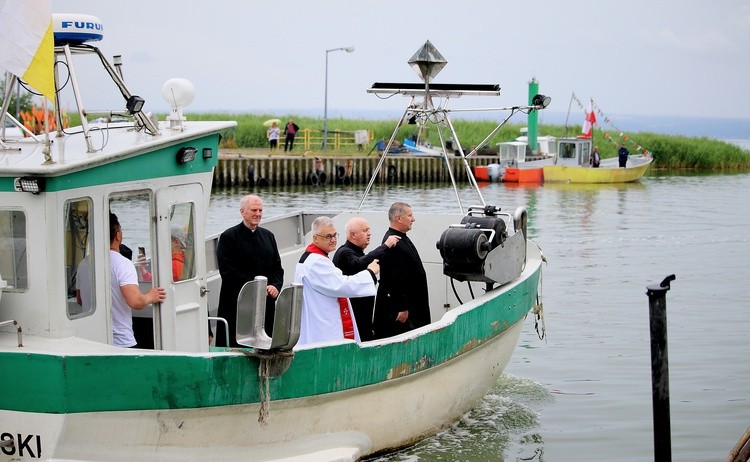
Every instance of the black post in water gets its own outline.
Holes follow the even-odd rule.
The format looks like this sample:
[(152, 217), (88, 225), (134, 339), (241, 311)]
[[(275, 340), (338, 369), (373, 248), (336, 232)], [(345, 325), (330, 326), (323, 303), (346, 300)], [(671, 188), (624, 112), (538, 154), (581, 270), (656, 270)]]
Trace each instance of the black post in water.
[(653, 417), (654, 425), (654, 460), (660, 462), (671, 461), (671, 438), (670, 417), (667, 337), (666, 293), (670, 288), (670, 282), (675, 280), (675, 275), (669, 275), (658, 285), (648, 285), (646, 294), (649, 298), (650, 332), (651, 344), (652, 396)]

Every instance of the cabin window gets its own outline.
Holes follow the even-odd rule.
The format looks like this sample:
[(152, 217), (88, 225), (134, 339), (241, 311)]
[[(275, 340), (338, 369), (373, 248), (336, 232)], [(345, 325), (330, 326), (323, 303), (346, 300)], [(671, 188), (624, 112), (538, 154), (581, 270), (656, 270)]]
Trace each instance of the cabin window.
[(576, 145), (572, 143), (560, 143), (560, 150), (559, 157), (564, 158), (575, 159), (576, 153)]
[(92, 200), (88, 198), (68, 200), (64, 207), (64, 258), (66, 273), (67, 305), (67, 316), (72, 319), (87, 316), (93, 313), (96, 307), (95, 286), (96, 275), (92, 245), (93, 241), (92, 212)]
[(154, 253), (154, 248), (152, 244), (152, 235), (151, 202), (149, 193), (141, 193), (132, 195), (113, 197), (110, 201), (110, 212), (116, 214), (122, 230), (123, 239), (120, 248), (120, 253), (133, 261), (137, 271), (141, 291), (144, 292), (153, 287), (152, 264), (152, 257)]
[(0, 277), (8, 284), (3, 291), (22, 291), (28, 288), (26, 225), (26, 217), (22, 210), (0, 210)]
[(173, 282), (183, 281), (195, 277), (195, 264), (194, 229), (194, 203), (180, 203), (172, 206), (170, 210), (170, 226), (171, 242), (172, 270)]

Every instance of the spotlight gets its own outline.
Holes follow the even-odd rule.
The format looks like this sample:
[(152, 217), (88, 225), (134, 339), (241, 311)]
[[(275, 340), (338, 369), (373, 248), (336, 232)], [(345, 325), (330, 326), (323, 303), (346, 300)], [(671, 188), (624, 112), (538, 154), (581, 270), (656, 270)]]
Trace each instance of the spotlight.
[(14, 178), (14, 187), (15, 191), (24, 192), (29, 192), (33, 194), (37, 195), (44, 191), (45, 182), (44, 178), (34, 177), (23, 177), (19, 178)]
[(542, 109), (547, 107), (550, 103), (551, 102), (551, 98), (547, 96), (540, 94), (536, 94), (532, 99), (532, 105)]
[(144, 99), (135, 95), (131, 95), (128, 99), (126, 103), (126, 108), (129, 114), (133, 115), (141, 111), (145, 101)]
[(179, 166), (192, 161), (195, 159), (197, 153), (197, 149), (192, 147), (183, 147), (178, 150), (176, 156), (176, 160)]

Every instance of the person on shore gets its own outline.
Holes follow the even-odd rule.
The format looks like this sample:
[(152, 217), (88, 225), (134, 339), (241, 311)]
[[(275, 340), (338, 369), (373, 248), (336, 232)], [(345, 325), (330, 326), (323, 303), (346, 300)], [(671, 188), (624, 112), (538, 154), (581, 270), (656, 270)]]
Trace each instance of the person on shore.
[[(386, 252), (397, 244), (400, 239), (397, 235), (389, 236), (383, 244), (366, 254), (364, 252), (371, 240), (371, 230), (368, 221), (361, 217), (353, 217), (347, 222), (345, 229), (347, 240), (335, 253), (332, 261), (334, 265), (340, 269), (344, 275), (354, 275), (366, 269), (371, 262), (377, 259), (381, 259)], [(360, 335), (362, 341), (372, 340), (374, 336), (372, 324), (375, 297), (367, 297), (349, 298)]]
[(598, 146), (594, 146), (591, 156), (590, 160), (592, 168), (599, 168), (601, 160)]
[(277, 123), (274, 121), (267, 131), (267, 137), (269, 141), (270, 149), (275, 151), (278, 147), (278, 142), (280, 135), (280, 129)]
[(388, 251), (381, 259), (381, 277), (376, 300), (374, 319), (374, 330), (375, 338), (383, 338), (395, 335), (429, 324), (431, 320), (428, 288), (426, 274), (419, 253), (407, 234), (412, 228), (414, 221), (412, 206), (403, 202), (394, 202), (388, 211), (389, 227), (383, 238), (384, 243), (392, 234), (400, 237), (399, 244)]
[(292, 118), (290, 117), (285, 127), (284, 132), (285, 137), (284, 152), (292, 151), (295, 137), (297, 132), (299, 131), (299, 127), (294, 123)]
[(624, 168), (627, 166), (627, 162), (629, 154), (629, 152), (625, 146), (624, 143), (621, 143), (618, 152), (618, 156), (619, 166), (620, 168)]
[(276, 300), (282, 287), (284, 273), (275, 237), (272, 232), (259, 226), (263, 211), (263, 201), (259, 196), (251, 194), (243, 197), (240, 202), (240, 212), (242, 222), (224, 231), (220, 236), (217, 247), (217, 259), (222, 282), (219, 299), (218, 316), (227, 320), (230, 336), (229, 340), (225, 338), (225, 329), (218, 328), (216, 334), (216, 345), (238, 347), (234, 334), (236, 330), (237, 297), (243, 285), (258, 276), (263, 276), (268, 279), (264, 328), (268, 336), (272, 334)]
[(336, 247), (338, 237), (332, 218), (323, 215), (315, 219), (312, 224), (312, 242), (305, 250), (295, 268), (295, 283), (303, 285), (303, 294), (300, 334), (298, 346), (314, 343), (347, 339), (361, 341), (356, 322), (348, 297), (367, 297), (376, 295), (377, 275), (379, 271), (377, 259), (370, 262), (365, 269), (353, 275), (347, 276), (327, 257)]

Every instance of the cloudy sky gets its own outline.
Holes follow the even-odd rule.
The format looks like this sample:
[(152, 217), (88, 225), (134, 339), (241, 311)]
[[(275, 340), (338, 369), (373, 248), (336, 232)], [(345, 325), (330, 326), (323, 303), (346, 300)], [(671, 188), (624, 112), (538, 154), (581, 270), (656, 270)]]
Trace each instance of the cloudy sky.
[[(525, 104), (530, 78), (540, 81), (540, 91), (553, 97), (551, 111), (567, 111), (572, 91), (584, 102), (591, 98), (610, 115), (663, 115), (750, 118), (750, 0), (664, 0), (596, 1), (418, 0), (405, 1), (299, 0), (270, 1), (244, 0), (131, 0), (124, 2), (81, 0), (52, 0), (53, 12), (92, 14), (103, 22), (105, 38), (99, 45), (105, 55), (122, 54), (125, 78), (133, 91), (146, 99), (146, 110), (165, 112), (170, 109), (161, 96), (162, 83), (173, 76), (191, 79), (198, 93), (188, 111), (214, 111), (282, 113), (297, 111), (314, 115), (323, 115), (326, 49), (354, 46), (354, 53), (339, 51), (328, 53), (328, 116), (354, 116), (372, 111), (401, 111), (407, 102), (401, 97), (381, 100), (365, 91), (375, 82), (419, 82), (406, 62), (426, 40), (430, 40), (449, 63), (434, 81), (445, 83), (499, 83), (503, 95), (488, 102), (465, 97), (452, 107), (501, 106)], [(86, 105), (95, 106), (106, 103), (86, 94)]]

